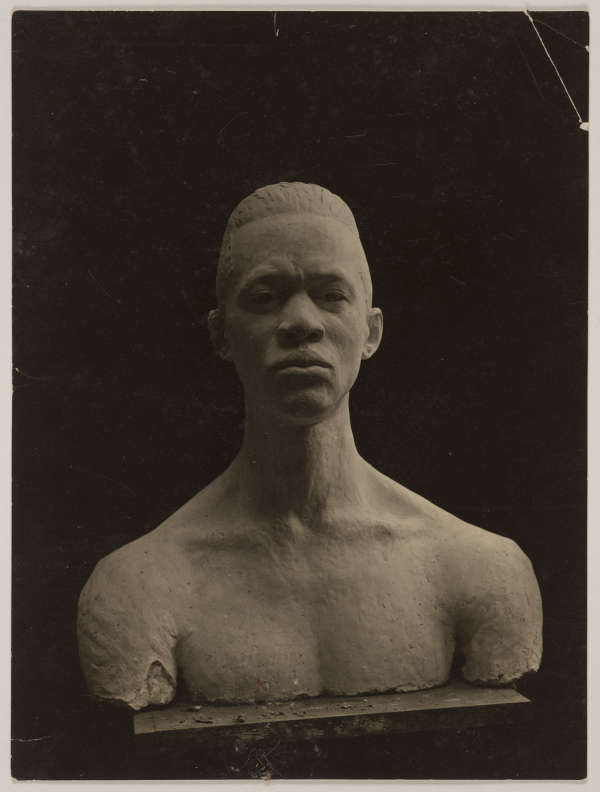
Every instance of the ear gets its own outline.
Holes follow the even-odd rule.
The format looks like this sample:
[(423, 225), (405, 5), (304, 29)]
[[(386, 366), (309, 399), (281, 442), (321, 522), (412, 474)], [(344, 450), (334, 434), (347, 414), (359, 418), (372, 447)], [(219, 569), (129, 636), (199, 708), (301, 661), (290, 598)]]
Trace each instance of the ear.
[(224, 360), (231, 360), (231, 356), (227, 339), (225, 333), (225, 319), (223, 309), (217, 308), (210, 311), (207, 318), (210, 339), (216, 354)]
[(382, 311), (378, 308), (371, 308), (368, 310), (367, 321), (369, 333), (364, 346), (361, 359), (365, 360), (370, 358), (375, 353), (379, 346), (381, 341), (383, 329), (383, 318)]

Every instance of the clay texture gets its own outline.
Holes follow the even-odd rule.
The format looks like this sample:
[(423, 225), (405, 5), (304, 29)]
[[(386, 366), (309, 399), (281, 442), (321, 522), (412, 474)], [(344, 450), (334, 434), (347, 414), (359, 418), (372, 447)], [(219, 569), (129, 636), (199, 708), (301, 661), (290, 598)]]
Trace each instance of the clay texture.
[(348, 395), (362, 362), (376, 352), (382, 333), (382, 311), (372, 307), (369, 270), (352, 215), (342, 199), (315, 185), (283, 184), (257, 190), (233, 212), (225, 234), (217, 276), (218, 308), (209, 315), (211, 338), (220, 357), (233, 362), (244, 387), (246, 423), (242, 448), (228, 469), (155, 530), (109, 555), (98, 564), (79, 599), (78, 634), (82, 667), (92, 695), (136, 708), (169, 703), (179, 687), (190, 700), (228, 703), (292, 699), (298, 696), (347, 695), (429, 688), (447, 682), (456, 650), (464, 654), (463, 677), (474, 684), (506, 686), (540, 665), (542, 620), (540, 594), (531, 564), (514, 542), (461, 521), (373, 469), (357, 452), (350, 425)]

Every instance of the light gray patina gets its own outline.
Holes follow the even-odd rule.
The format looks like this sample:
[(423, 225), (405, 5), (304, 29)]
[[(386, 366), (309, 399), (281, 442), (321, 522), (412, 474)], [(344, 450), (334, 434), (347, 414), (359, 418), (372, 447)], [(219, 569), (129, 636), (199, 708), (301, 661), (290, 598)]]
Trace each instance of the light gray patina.
[(515, 542), (465, 523), (379, 473), (358, 455), (349, 422), (348, 396), (362, 361), (375, 353), (382, 337), (382, 311), (371, 306), (370, 274), (351, 211), (341, 199), (315, 185), (283, 184), (260, 189), (236, 208), (225, 232), (217, 278), (218, 308), (210, 314), (211, 336), (218, 354), (234, 363), (244, 388), (246, 419), (242, 448), (228, 469), (155, 530), (109, 555), (98, 564), (80, 597), (78, 631), (82, 668), (92, 694), (137, 708), (169, 702), (182, 682), (193, 701), (240, 702), (423, 689), (447, 682), (455, 649), (464, 653), (463, 677), (470, 683), (504, 685), (539, 667), (541, 652), (541, 601), (532, 566)]

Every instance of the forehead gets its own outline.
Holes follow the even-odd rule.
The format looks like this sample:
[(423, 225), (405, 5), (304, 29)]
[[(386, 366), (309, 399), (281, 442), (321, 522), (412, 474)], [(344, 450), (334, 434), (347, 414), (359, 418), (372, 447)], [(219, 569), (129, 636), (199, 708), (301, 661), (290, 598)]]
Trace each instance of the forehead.
[(361, 267), (366, 265), (365, 255), (357, 234), (335, 219), (316, 215), (290, 213), (262, 218), (252, 222), (235, 231), (232, 240), (232, 257), (237, 276), (247, 275), (259, 265), (278, 267), (289, 267), (325, 271), (331, 267), (342, 268), (347, 277), (359, 276)]

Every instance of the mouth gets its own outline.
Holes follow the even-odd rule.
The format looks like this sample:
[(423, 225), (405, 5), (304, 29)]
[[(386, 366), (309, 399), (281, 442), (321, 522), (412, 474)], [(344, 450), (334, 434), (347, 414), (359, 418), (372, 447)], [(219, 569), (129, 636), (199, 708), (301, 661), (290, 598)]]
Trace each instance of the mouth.
[(284, 359), (272, 365), (272, 369), (275, 371), (280, 371), (288, 369), (292, 369), (296, 370), (301, 369), (313, 370), (318, 368), (327, 369), (332, 368), (331, 364), (316, 356), (296, 355)]

